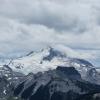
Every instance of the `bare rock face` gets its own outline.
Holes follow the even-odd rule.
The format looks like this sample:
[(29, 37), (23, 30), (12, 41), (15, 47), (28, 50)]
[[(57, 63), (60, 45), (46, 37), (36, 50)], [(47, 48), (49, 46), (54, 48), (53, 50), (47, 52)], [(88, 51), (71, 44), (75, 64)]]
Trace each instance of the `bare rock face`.
[(74, 67), (58, 66), (56, 69), (43, 72), (38, 72), (37, 74), (29, 73), (28, 75), (24, 75), (20, 73), (12, 71), (12, 69), (8, 67), (10, 66), (5, 65), (5, 66), (0, 67), (0, 100), (37, 100), (99, 100), (100, 96), (99, 94), (100, 92), (100, 86), (95, 84), (90, 83), (82, 79), (80, 74)]
[[(38, 73), (34, 75), (31, 74), (27, 76), (27, 78), (22, 81), (24, 82), (22, 82), (15, 88), (14, 93), (15, 96), (19, 96), (23, 100), (81, 100), (81, 99), (83, 95), (86, 99), (87, 94), (94, 96), (94, 94), (99, 93), (100, 93), (100, 86), (98, 85), (92, 84), (83, 80), (82, 80), (81, 76), (77, 70), (74, 69), (76, 68), (70, 67), (64, 67), (60, 66), (56, 68), (58, 69), (52, 70), (50, 70), (43, 73)], [(88, 99), (88, 100), (92, 100), (92, 99)], [(95, 99), (93, 99), (93, 100), (97, 100)], [(85, 100), (84, 98), (83, 100)]]
[(78, 97), (76, 100), (100, 100), (100, 93), (89, 93), (91, 94), (86, 94)]
[(5, 66), (1, 66), (0, 69), (0, 100), (8, 100), (6, 99), (10, 96), (12, 96), (14, 89), (14, 88), (19, 82), (23, 76), (23, 74), (12, 71), (12, 69), (7, 65), (3, 65)]

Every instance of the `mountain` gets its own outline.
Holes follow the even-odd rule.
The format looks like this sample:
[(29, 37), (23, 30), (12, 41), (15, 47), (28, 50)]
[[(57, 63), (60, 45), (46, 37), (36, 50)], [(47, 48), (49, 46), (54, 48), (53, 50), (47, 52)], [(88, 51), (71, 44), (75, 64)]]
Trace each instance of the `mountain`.
[[(100, 93), (100, 86), (98, 85), (92, 84), (86, 81), (82, 80), (81, 76), (77, 70), (76, 71), (74, 67), (66, 67), (58, 66), (56, 69), (47, 71), (43, 73), (41, 73), (41, 72), (34, 75), (31, 75), (33, 74), (27, 76), (26, 80), (24, 80), (15, 88), (14, 92), (14, 96), (18, 96), (19, 97), (23, 99), (21, 100), (80, 100), (84, 97), (86, 98), (87, 95), (91, 95), (91, 97), (97, 93)], [(88, 96), (88, 100), (97, 100), (95, 99), (89, 99), (89, 97)], [(85, 98), (84, 100), (86, 100)]]
[[(100, 99), (100, 73), (100, 69), (98, 68), (97, 68), (88, 61), (80, 58), (77, 58), (68, 56), (69, 51), (68, 53), (67, 53), (59, 49), (53, 48), (54, 47), (50, 47), (48, 48), (40, 50), (42, 51), (34, 52), (32, 51), (27, 54), (26, 55), (15, 59), (11, 59), (1, 60), (0, 63), (0, 100), (48, 100), (99, 100)], [(95, 98), (99, 98), (97, 99)]]
[[(71, 66), (75, 68), (81, 75), (82, 79), (89, 81), (93, 83), (100, 84), (99, 78), (100, 76), (100, 71), (99, 71), (89, 62), (83, 59), (78, 58), (74, 58), (67, 56), (69, 55), (62, 51), (61, 51), (58, 49), (52, 47), (48, 47), (50, 48), (42, 49), (42, 50), (38, 52), (34, 52), (32, 51), (26, 55), (22, 57), (14, 59), (9, 61), (10, 63), (8, 64), (10, 68), (14, 71), (22, 73), (26, 75), (29, 73), (35, 73), (47, 71), (51, 69), (56, 69), (58, 65), (59, 66), (64, 66), (69, 67)], [(90, 74), (91, 72), (91, 76)]]
[[(100, 85), (92, 84), (82, 79), (80, 73), (73, 67), (59, 66), (55, 69), (43, 72), (38, 72), (37, 74), (29, 73), (28, 75), (24, 75), (20, 73), (13, 72), (9, 67), (10, 66), (4, 65), (6, 66), (3, 66), (1, 71), (4, 73), (0, 76), (2, 76), (0, 79), (0, 99), (3, 100), (98, 100), (94, 98), (100, 98), (99, 94), (100, 92)], [(9, 72), (9, 76), (8, 74)], [(91, 99), (92, 98), (94, 99)]]
[(14, 72), (8, 65), (2, 65), (4, 66), (0, 66), (0, 100), (7, 100), (4, 98), (8, 98), (11, 94), (12, 95), (15, 85), (16, 87), (18, 83), (19, 85), (20, 80), (23, 79), (24, 75), (23, 74), (18, 72)]

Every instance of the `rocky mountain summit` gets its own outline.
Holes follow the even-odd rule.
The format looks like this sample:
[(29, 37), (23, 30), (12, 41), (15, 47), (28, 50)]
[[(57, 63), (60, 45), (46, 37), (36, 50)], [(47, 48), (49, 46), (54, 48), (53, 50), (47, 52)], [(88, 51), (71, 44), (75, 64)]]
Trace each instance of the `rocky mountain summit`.
[[(21, 100), (81, 100), (81, 98), (84, 100), (86, 100), (81, 97), (85, 97), (86, 95), (90, 95), (92, 96), (96, 94), (96, 93), (100, 93), (100, 86), (95, 84), (92, 84), (86, 81), (82, 80), (81, 76), (77, 70), (76, 71), (74, 67), (65, 67), (59, 66), (54, 70), (50, 70), (43, 73), (41, 73), (41, 72), (34, 75), (31, 74), (26, 77), (28, 78), (24, 80), (15, 88), (14, 93), (14, 95), (19, 97), (23, 99)], [(89, 96), (88, 100), (97, 100), (95, 99), (90, 99), (90, 97)]]
[[(15, 76), (7, 77), (2, 77), (0, 81), (0, 94), (1, 92), (0, 96), (1, 100), (98, 100), (100, 100), (95, 98), (99, 98), (100, 88), (100, 86), (83, 80), (81, 77), (81, 76), (77, 70), (73, 67), (70, 67), (58, 66), (56, 69), (43, 72), (38, 72), (37, 74), (29, 73), (28, 75), (24, 76), (22, 75), (17, 73), (16, 77), (17, 77), (15, 82)], [(84, 96), (84, 99), (83, 98)], [(94, 99), (91, 99), (92, 98)]]

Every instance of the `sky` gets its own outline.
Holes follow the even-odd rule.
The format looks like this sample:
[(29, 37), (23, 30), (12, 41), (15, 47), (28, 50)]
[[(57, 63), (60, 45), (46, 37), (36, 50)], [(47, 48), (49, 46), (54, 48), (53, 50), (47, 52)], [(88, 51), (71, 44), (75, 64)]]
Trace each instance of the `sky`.
[(37, 50), (41, 48), (45, 48), (46, 46), (53, 45), (61, 45), (65, 46), (69, 48), (75, 52), (81, 52), (84, 56), (85, 54), (84, 59), (86, 58), (94, 60), (99, 62), (100, 56), (100, 0), (0, 0), (0, 56), (3, 57), (10, 57), (17, 56), (29, 51), (33, 50)]

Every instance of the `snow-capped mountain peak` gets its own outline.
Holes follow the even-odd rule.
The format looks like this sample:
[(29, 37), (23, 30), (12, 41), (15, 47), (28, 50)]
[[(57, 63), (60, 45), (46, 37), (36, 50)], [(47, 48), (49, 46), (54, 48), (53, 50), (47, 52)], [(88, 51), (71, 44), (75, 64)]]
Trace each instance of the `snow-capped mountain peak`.
[(42, 72), (46, 71), (50, 69), (56, 69), (58, 65), (59, 66), (64, 66), (69, 67), (74, 66), (84, 77), (84, 72), (86, 75), (87, 70), (91, 68), (92, 68), (93, 65), (87, 61), (86, 61), (82, 59), (80, 59), (68, 57), (68, 55), (59, 48), (52, 47), (48, 47), (48, 48), (40, 50), (39, 52), (33, 52), (33, 51), (29, 53), (25, 56), (15, 59), (10, 61), (9, 66), (12, 70), (19, 72), (20, 72), (27, 75), (27, 74), (31, 72), (33, 73)]
[(40, 71), (45, 71), (49, 69), (55, 69), (56, 67), (57, 66), (64, 63), (62, 60), (65, 59), (63, 58), (67, 56), (63, 54), (65, 53), (63, 53), (61, 52), (54, 49), (55, 48), (48, 47), (50, 48), (43, 49), (39, 52), (34, 52), (34, 53), (32, 52), (27, 55), (28, 56), (21, 57), (17, 59), (12, 60), (12, 61), (9, 65), (14, 71), (16, 70), (21, 72), (25, 74), (27, 74), (31, 72), (36, 73)]
[[(73, 57), (68, 56), (72, 51), (71, 52), (69, 48), (62, 47), (60, 50), (60, 46), (55, 46), (57, 47), (48, 47), (37, 52), (32, 51), (28, 53), (24, 56), (14, 59), (9, 59), (5, 61), (4, 60), (1, 64), (1, 66), (6, 65), (8, 65), (13, 71), (22, 73), (23, 74), (28, 75), (30, 73), (35, 73), (42, 72), (55, 69), (59, 66), (66, 67), (64, 66), (69, 67), (73, 67), (80, 73), (82, 78), (85, 79), (91, 79), (88, 77), (91, 77), (89, 73), (91, 73), (91, 69), (94, 69), (94, 67), (91, 63), (86, 60), (85, 60), (81, 58)], [(95, 70), (97, 71), (92, 71), (92, 75), (94, 79), (92, 79), (94, 82), (95, 77), (96, 77), (100, 76), (96, 73), (100, 73), (100, 71), (96, 70), (96, 67)]]

